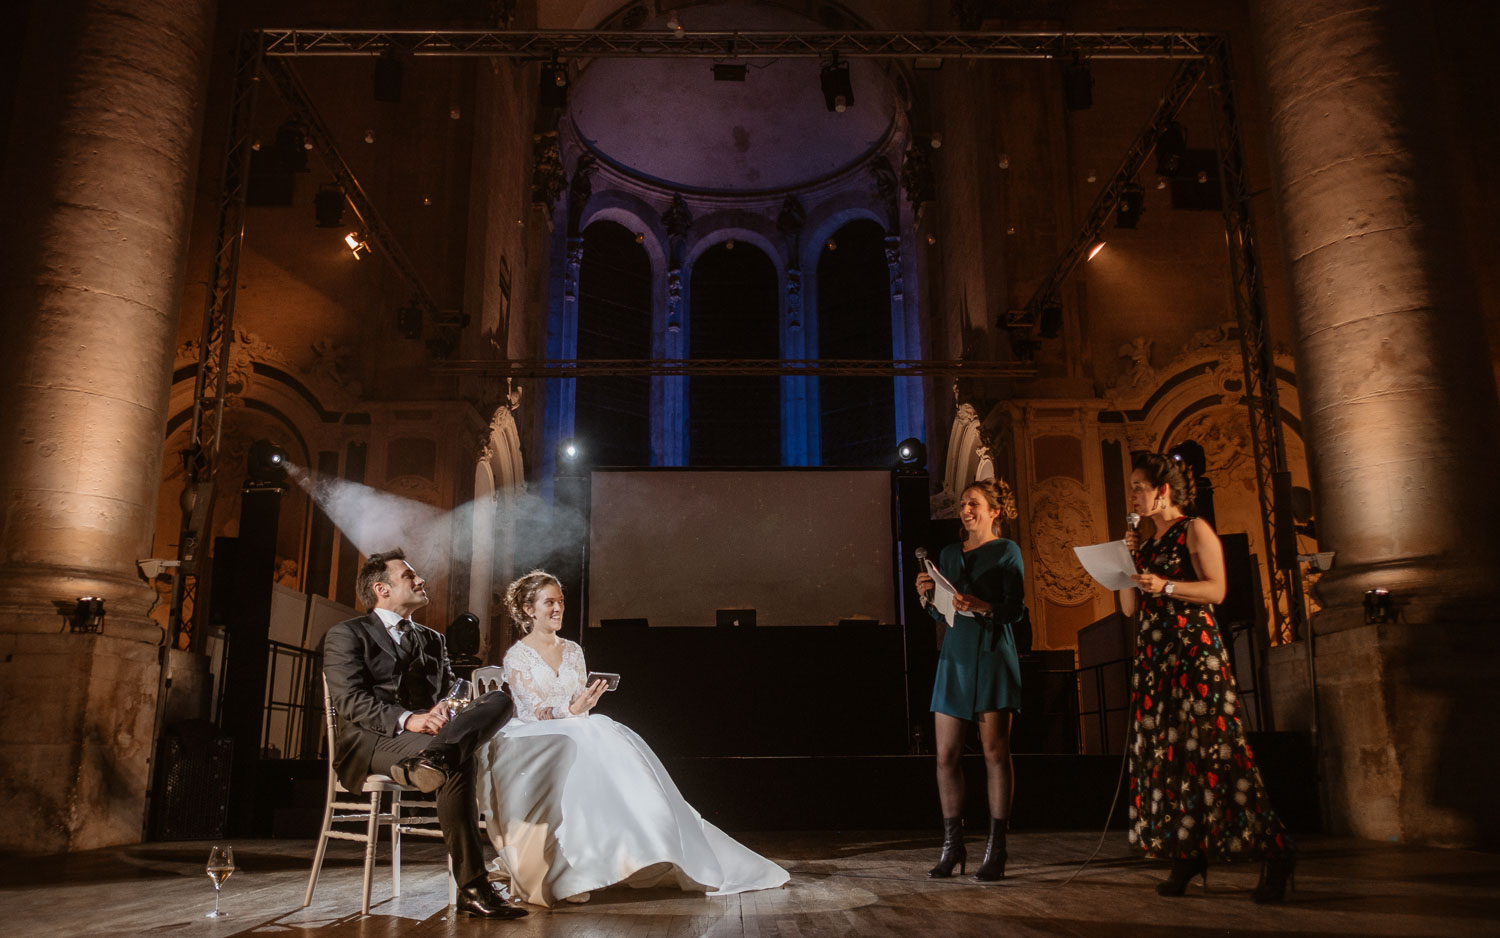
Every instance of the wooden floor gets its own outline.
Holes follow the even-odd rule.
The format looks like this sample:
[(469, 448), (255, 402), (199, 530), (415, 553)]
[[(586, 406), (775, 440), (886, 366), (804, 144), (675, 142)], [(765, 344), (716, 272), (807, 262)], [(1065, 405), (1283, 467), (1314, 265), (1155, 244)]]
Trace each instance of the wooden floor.
[(358, 915), (360, 868), (356, 845), (334, 843), (312, 906), (300, 909), (313, 844), (302, 841), (250, 841), (235, 843), (239, 871), (225, 884), (222, 905), (230, 917), (214, 921), (202, 917), (212, 906), (212, 887), (202, 871), (207, 843), (148, 844), (52, 858), (0, 858), (0, 926), (7, 935), (253, 935), (325, 938), (364, 936), (611, 936), (713, 936), (1060, 935), (1071, 936), (1279, 934), (1371, 936), (1375, 935), (1500, 935), (1500, 854), (1408, 847), (1334, 838), (1304, 838), (1292, 899), (1283, 907), (1255, 906), (1248, 897), (1258, 869), (1248, 864), (1211, 868), (1207, 895), (1196, 884), (1185, 899), (1160, 899), (1151, 887), (1163, 874), (1161, 866), (1134, 859), (1120, 834), (1111, 834), (1099, 855), (1072, 883), (1064, 883), (1098, 844), (1097, 833), (1013, 833), (1008, 880), (990, 886), (966, 880), (930, 881), (923, 875), (936, 853), (936, 836), (926, 832), (749, 834), (744, 841), (789, 868), (794, 876), (782, 889), (714, 899), (670, 890), (608, 889), (584, 904), (537, 910), (519, 922), (487, 922), (449, 914), (440, 845), (428, 843), (406, 846), (402, 897), (390, 898), (389, 866), (378, 868), (371, 916)]

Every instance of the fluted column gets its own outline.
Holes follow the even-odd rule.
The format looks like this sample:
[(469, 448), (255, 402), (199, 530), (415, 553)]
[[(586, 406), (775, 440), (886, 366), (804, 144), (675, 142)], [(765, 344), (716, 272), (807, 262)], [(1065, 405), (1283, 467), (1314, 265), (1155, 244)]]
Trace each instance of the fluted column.
[[(1271, 142), (1297, 338), (1299, 393), (1323, 549), (1336, 551), (1335, 568), (1317, 587), (1326, 609), (1314, 622), (1328, 800), (1337, 824), (1365, 836), (1464, 842), (1481, 836), (1485, 794), (1461, 778), (1464, 711), (1487, 712), (1496, 703), (1492, 680), (1473, 669), (1494, 650), (1490, 635), (1500, 618), (1500, 490), (1489, 482), (1500, 443), (1496, 393), (1473, 272), (1467, 265), (1429, 73), (1437, 51), (1428, 40), (1421, 5), (1394, 0), (1261, 0), (1251, 4), (1267, 89)], [(1390, 590), (1399, 613), (1395, 622), (1367, 627), (1360, 600), (1374, 587)]]
[[(158, 629), (144, 616), (155, 595), (137, 578), (135, 562), (150, 555), (155, 512), (213, 22), (213, 0), (59, 0), (32, 6), (1, 189), (11, 226), (0, 264), (0, 300), (6, 340), (0, 344), (0, 598), (0, 699), (29, 717), (0, 731), (0, 784), (9, 806), (0, 849), (61, 850), (134, 840), (140, 833), (156, 691)], [(52, 603), (84, 595), (106, 599), (105, 630), (101, 636), (66, 635)]]

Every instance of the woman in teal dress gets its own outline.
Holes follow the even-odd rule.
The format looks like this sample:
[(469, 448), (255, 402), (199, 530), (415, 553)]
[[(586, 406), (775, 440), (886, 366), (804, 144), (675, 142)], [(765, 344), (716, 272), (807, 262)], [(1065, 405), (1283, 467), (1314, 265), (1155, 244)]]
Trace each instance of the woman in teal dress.
[[(964, 782), (961, 761), (967, 724), (978, 724), (986, 766), (990, 827), (984, 858), (974, 878), (983, 882), (1004, 878), (1006, 856), (1006, 830), (1013, 788), (1013, 769), (1010, 750), (1011, 713), (1021, 710), (1021, 685), (1018, 658), (1012, 627), (1024, 615), (1022, 558), (1015, 542), (999, 537), (1000, 518), (1016, 516), (1009, 488), (994, 480), (981, 480), (963, 491), (958, 512), (965, 531), (964, 541), (944, 547), (936, 566), (957, 592), (953, 599), (954, 616), (942, 643), (932, 701), (937, 751), (937, 778), (944, 823), (944, 841), (939, 861), (928, 875), (939, 879), (951, 876), (956, 865), (962, 873), (967, 862), (962, 829)], [(945, 617), (931, 602), (936, 583), (925, 571), (917, 576), (916, 587), (936, 621)]]

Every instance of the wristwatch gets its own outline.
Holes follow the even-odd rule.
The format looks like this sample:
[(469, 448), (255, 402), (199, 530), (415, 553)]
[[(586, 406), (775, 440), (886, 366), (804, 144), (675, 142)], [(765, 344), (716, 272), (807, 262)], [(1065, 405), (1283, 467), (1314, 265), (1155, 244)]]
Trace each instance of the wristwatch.
[(1168, 580), (1163, 588), (1164, 595), (1170, 596), (1174, 593), (1175, 583)]

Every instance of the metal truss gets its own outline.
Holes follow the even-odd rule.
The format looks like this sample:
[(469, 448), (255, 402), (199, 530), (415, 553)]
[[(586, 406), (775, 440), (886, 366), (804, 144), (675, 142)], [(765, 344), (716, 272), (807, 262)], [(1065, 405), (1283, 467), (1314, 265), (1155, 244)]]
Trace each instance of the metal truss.
[(289, 60), (266, 58), (262, 65), (291, 109), (294, 116), (303, 122), (308, 142), (321, 155), (360, 221), (363, 232), (406, 284), (416, 302), (435, 320), (441, 317), (441, 310), (417, 274), (415, 266), (399, 240), (385, 222), (338, 149), (332, 132), (316, 107)]
[(214, 239), (212, 268), (198, 347), (199, 359), (195, 376), (187, 447), (183, 452), (186, 480), (178, 545), (179, 566), (174, 577), (168, 623), (167, 647), (177, 647), (178, 635), (187, 633), (195, 646), (202, 643), (197, 633), (197, 564), (202, 537), (208, 529), (213, 488), (222, 437), (234, 319), (238, 267), (242, 244), (253, 135), (254, 114), (263, 46), (257, 33), (244, 34), (237, 50), (227, 126), (226, 151), (219, 190), (218, 223)]
[(1035, 366), (1029, 363), (961, 360), (742, 359), (631, 359), (531, 360), (451, 362), (433, 367), (436, 373), (518, 378), (571, 378), (605, 376), (781, 376), (838, 377), (898, 377), (963, 376), (981, 378), (1022, 378), (1036, 376)]
[(651, 57), (733, 59), (809, 57), (886, 58), (1045, 59), (1077, 54), (1091, 58), (1167, 59), (1206, 55), (1219, 39), (1213, 34), (1190, 32), (896, 32), (862, 31), (781, 32), (769, 31), (574, 31), (265, 29), (267, 56), (363, 56), (389, 51), (430, 56), (488, 56), (539, 59), (578, 57)]
[(1282, 426), (1273, 347), (1267, 331), (1264, 290), (1250, 208), (1250, 187), (1245, 167), (1234, 94), (1235, 80), (1227, 42), (1218, 47), (1211, 59), (1215, 133), (1223, 196), (1223, 205), (1246, 386), (1244, 396), (1249, 418), (1267, 567), (1270, 574), (1274, 643), (1281, 644), (1304, 638), (1305, 599), (1300, 564), (1292, 557), (1289, 564), (1276, 548), (1282, 537), (1297, 535), (1277, 529), (1295, 524), (1288, 506), (1281, 512), (1276, 511), (1276, 478), (1289, 472)]
[(1105, 184), (1068, 245), (1048, 276), (1039, 285), (1023, 309), (1007, 313), (1000, 325), (1013, 329), (1035, 327), (1042, 306), (1057, 299), (1062, 284), (1081, 261), (1118, 207), (1124, 187), (1133, 181), (1154, 151), (1163, 132), (1179, 113), (1208, 71), (1208, 62), (1200, 58), (1184, 62), (1174, 75), (1164, 91), (1154, 114), (1127, 150), (1120, 164)]

